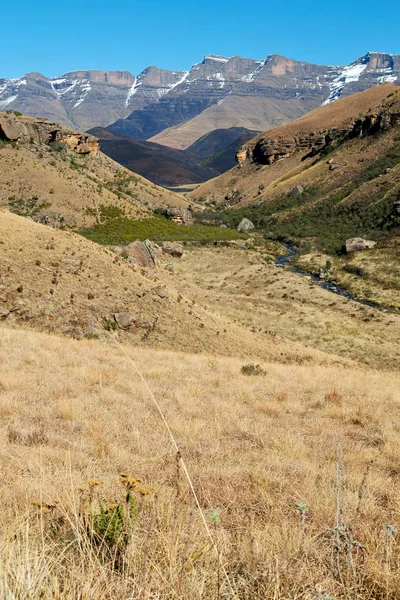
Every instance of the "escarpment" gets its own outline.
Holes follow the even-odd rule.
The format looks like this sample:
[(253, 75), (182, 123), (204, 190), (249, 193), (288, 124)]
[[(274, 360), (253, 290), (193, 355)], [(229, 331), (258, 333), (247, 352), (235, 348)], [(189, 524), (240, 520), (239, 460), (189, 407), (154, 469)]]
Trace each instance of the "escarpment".
[(75, 131), (67, 129), (47, 120), (35, 119), (21, 115), (2, 113), (0, 116), (0, 139), (9, 142), (15, 142), (30, 143), (35, 142), (49, 144), (56, 142), (66, 145), (69, 150), (78, 154), (89, 154), (96, 155), (99, 150), (99, 142), (97, 138), (87, 133), (79, 133)]
[(400, 111), (397, 104), (397, 110), (384, 109), (379, 112), (375, 112), (351, 121), (345, 122), (339, 127), (330, 128), (307, 132), (295, 132), (291, 137), (280, 136), (274, 137), (264, 133), (245, 144), (239, 149), (235, 158), (241, 167), (247, 161), (258, 164), (270, 165), (280, 160), (290, 157), (297, 152), (305, 153), (306, 157), (318, 154), (326, 148), (336, 146), (346, 140), (371, 135), (388, 130), (392, 127), (400, 125)]

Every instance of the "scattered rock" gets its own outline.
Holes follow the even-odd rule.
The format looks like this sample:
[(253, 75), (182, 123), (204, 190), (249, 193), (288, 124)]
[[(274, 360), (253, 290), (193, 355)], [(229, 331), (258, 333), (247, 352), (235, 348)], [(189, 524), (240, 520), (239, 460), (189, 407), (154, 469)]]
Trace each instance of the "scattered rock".
[(8, 316), (10, 311), (4, 306), (0, 306), (0, 318), (6, 318)]
[(231, 200), (235, 198), (236, 195), (237, 197), (238, 191), (236, 188), (234, 188), (228, 192), (225, 197), (225, 200)]
[(245, 218), (243, 218), (239, 224), (237, 228), (238, 233), (239, 232), (246, 233), (254, 229), (255, 226), (254, 225), (249, 219)]
[(330, 172), (331, 171), (335, 170), (339, 168), (339, 164), (335, 163), (331, 163), (329, 167)]
[(192, 215), (190, 211), (188, 209), (184, 208), (168, 208), (167, 211), (167, 216), (173, 219), (174, 220), (175, 218), (177, 223), (179, 220), (184, 224), (191, 224), (193, 221)]
[(258, 188), (258, 195), (262, 194), (262, 193), (266, 186), (264, 185), (266, 184), (260, 184)]
[(173, 273), (174, 271), (174, 265), (170, 263), (166, 265), (165, 264), (164, 269), (167, 271)]
[(184, 250), (184, 248), (182, 244), (178, 242), (164, 242), (162, 245), (162, 252), (169, 255), (177, 258), (181, 258), (183, 254)]
[(345, 241), (346, 248), (346, 252), (350, 252), (361, 251), (373, 248), (376, 246), (377, 242), (369, 240), (366, 240), (362, 238), (350, 238)]
[(123, 329), (129, 328), (134, 322), (133, 316), (129, 313), (127, 312), (122, 312), (120, 313), (116, 313), (114, 314), (114, 318), (117, 324)]
[(300, 195), (304, 192), (304, 187), (300, 185), (296, 185), (291, 191), (291, 196), (296, 197)]
[(164, 288), (160, 287), (154, 289), (155, 294), (161, 298), (162, 299), (167, 299), (168, 297), (168, 295)]

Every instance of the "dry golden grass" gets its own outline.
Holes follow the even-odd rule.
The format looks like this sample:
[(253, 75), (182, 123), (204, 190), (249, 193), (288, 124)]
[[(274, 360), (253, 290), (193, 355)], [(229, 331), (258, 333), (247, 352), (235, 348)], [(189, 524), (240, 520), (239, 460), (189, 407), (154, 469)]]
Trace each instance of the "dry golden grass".
[[(173, 447), (146, 390), (127, 358), (111, 343), (68, 340), (37, 333), (2, 328), (0, 342), (1, 487), (1, 543), (0, 596), (6, 598), (158, 599), (242, 598), (250, 599), (323, 598), (394, 599), (400, 597), (398, 538), (400, 481), (399, 476), (399, 375), (338, 367), (262, 364), (265, 375), (249, 376), (241, 374), (242, 360), (131, 348), (127, 349), (159, 401), (183, 454), (233, 588), (229, 591), (182, 473), (178, 470)], [(121, 472), (140, 478), (156, 492), (147, 496), (136, 495), (137, 514), (127, 528), (129, 544), (113, 547), (93, 536), (90, 514), (99, 510), (97, 501), (116, 504), (125, 497), (125, 486), (118, 481)], [(90, 489), (80, 493), (80, 485)]]

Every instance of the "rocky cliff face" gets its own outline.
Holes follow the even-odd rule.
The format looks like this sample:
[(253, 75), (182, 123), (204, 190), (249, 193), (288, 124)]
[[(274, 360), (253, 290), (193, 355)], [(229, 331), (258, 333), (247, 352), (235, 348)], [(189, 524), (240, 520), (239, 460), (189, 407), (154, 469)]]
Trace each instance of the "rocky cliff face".
[(280, 160), (290, 157), (297, 152), (301, 152), (307, 155), (316, 155), (328, 147), (334, 147), (346, 140), (369, 135), (388, 130), (392, 127), (400, 125), (400, 113), (397, 103), (394, 108), (386, 107), (378, 112), (372, 112), (354, 121), (349, 121), (340, 127), (307, 132), (299, 132), (290, 137), (274, 136), (269, 137), (268, 133), (258, 136), (241, 147), (235, 156), (239, 166), (243, 166), (245, 162), (251, 162), (257, 164), (270, 165)]
[(30, 73), (19, 79), (0, 79), (0, 110), (15, 110), (37, 117), (44, 117), (65, 125), (83, 130), (96, 126), (106, 126), (118, 119), (128, 116), (132, 111), (156, 101), (171, 89), (183, 76), (184, 72), (172, 72), (150, 67), (137, 77), (126, 71), (97, 71), (91, 70), (71, 72), (57, 78), (48, 78), (38, 73)]
[(66, 145), (70, 151), (80, 154), (88, 154), (97, 155), (99, 148), (99, 143), (98, 139), (91, 135), (78, 133), (59, 126), (48, 121), (33, 119), (28, 117), (11, 115), (0, 113), (0, 140), (11, 142), (19, 142), (28, 143), (33, 141), (48, 144), (55, 142), (59, 142)]

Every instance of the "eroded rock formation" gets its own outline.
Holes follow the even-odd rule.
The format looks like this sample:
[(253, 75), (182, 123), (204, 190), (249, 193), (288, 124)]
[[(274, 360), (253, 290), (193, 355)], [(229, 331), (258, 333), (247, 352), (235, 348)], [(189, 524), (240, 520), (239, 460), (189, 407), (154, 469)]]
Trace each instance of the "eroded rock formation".
[(308, 132), (299, 132), (290, 137), (269, 137), (268, 133), (257, 137), (242, 146), (236, 154), (236, 159), (240, 167), (248, 161), (258, 164), (270, 165), (280, 160), (291, 157), (295, 152), (302, 152), (308, 155), (316, 155), (329, 146), (335, 146), (343, 140), (369, 135), (390, 129), (391, 127), (400, 125), (400, 113), (383, 110), (378, 113), (371, 113), (355, 121), (345, 123), (341, 127)]
[(97, 154), (99, 147), (99, 142), (97, 138), (89, 134), (72, 131), (45, 120), (35, 119), (28, 117), (4, 114), (0, 116), (0, 139), (11, 142), (17, 142), (28, 143), (32, 142), (48, 144), (57, 141), (66, 145), (70, 151), (80, 154)]

